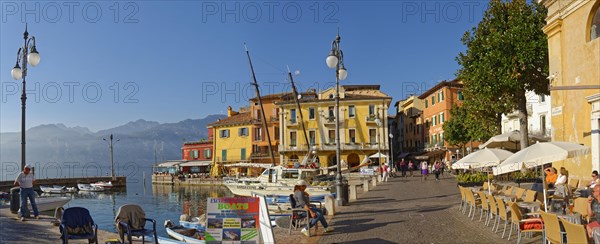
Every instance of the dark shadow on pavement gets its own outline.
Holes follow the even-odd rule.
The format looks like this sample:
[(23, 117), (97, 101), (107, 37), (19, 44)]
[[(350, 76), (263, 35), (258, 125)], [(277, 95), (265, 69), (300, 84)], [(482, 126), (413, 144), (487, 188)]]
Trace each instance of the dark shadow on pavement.
[(373, 244), (389, 244), (394, 243), (396, 242), (392, 242), (385, 240), (377, 238), (369, 238), (371, 239), (366, 239), (358, 241), (356, 241), (342, 242), (345, 244), (362, 244), (366, 243)]

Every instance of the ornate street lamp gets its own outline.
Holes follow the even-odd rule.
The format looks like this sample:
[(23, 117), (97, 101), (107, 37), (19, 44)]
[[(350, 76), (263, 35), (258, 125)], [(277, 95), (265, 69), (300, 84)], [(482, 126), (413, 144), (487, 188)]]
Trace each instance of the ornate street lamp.
[(332, 42), (331, 47), (331, 51), (326, 59), (326, 63), (329, 68), (336, 68), (336, 78), (335, 101), (335, 119), (336, 123), (335, 128), (336, 150), (337, 171), (336, 180), (336, 205), (341, 206), (346, 205), (345, 199), (341, 194), (348, 194), (344, 190), (342, 178), (340, 154), (340, 147), (339, 116), (339, 80), (345, 80), (347, 76), (347, 71), (344, 66), (343, 59), (343, 53), (340, 47), (340, 42), (341, 38), (338, 33), (336, 37)]
[(40, 56), (37, 50), (36, 45), (36, 41), (34, 36), (29, 37), (29, 33), (27, 31), (27, 24), (26, 29), (24, 33), (24, 46), (18, 50), (16, 63), (14, 68), (11, 70), (11, 74), (14, 79), (18, 80), (22, 79), (22, 91), (21, 100), (22, 110), (21, 133), (21, 168), (23, 169), (26, 164), (26, 133), (26, 98), (26, 87), (27, 65), (28, 63), (35, 67), (40, 63)]

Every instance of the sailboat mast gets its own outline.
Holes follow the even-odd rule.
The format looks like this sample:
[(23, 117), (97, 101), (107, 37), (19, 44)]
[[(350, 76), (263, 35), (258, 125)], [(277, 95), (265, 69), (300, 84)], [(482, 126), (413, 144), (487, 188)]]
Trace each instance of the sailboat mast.
[(255, 88), (255, 92), (259, 102), (259, 104), (261, 111), (262, 121), (262, 125), (266, 134), (268, 141), (268, 145), (269, 153), (270, 157), (271, 155), (272, 165), (275, 165), (275, 157), (273, 153), (269, 131), (267, 127), (267, 123), (265, 114), (260, 93), (259, 88), (251, 60), (248, 48), (244, 44), (246, 52), (250, 68), (252, 73), (253, 81), (253, 85)]
[(301, 109), (297, 91), (294, 82), (293, 77), (290, 71), (288, 69), (288, 74), (290, 79), (294, 100), (296, 104), (300, 118), (301, 127), (303, 131), (304, 136), (308, 150), (307, 156), (311, 155), (310, 154), (310, 145), (305, 126)]

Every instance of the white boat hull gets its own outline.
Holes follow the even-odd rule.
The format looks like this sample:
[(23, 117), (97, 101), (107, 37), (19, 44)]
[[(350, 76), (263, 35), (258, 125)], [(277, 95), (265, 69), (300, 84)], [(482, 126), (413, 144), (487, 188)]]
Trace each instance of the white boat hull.
[[(293, 186), (268, 186), (256, 185), (234, 184), (225, 184), (228, 189), (235, 195), (242, 196), (250, 196), (254, 193), (261, 195), (288, 195), (293, 193)], [(331, 192), (325, 188), (315, 187), (306, 187), (306, 192), (311, 195), (320, 195), (331, 194)]]
[(78, 187), (80, 191), (97, 192), (101, 192), (105, 190), (105, 188), (92, 186), (89, 184), (78, 184)]
[[(62, 207), (72, 199), (69, 197), (38, 197), (35, 199), (37, 206), (39, 212), (52, 210), (53, 211), (57, 208)], [(31, 214), (32, 212), (33, 214), (31, 204), (28, 200), (28, 208)]]
[(179, 241), (181, 241), (185, 243), (202, 244), (204, 244), (207, 242), (204, 240), (200, 240), (190, 237), (180, 234), (176, 232), (170, 228), (166, 228), (166, 231), (169, 236)]
[(40, 186), (41, 191), (45, 193), (58, 194), (63, 194), (67, 192), (65, 187), (54, 187)]

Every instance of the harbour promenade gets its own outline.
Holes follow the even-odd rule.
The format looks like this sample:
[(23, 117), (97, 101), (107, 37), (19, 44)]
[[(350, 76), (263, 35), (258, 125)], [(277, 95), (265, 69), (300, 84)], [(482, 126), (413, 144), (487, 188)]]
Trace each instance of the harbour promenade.
[[(421, 181), (421, 177), (395, 178), (390, 178), (388, 182), (379, 183), (373, 190), (358, 195), (358, 200), (350, 205), (336, 209), (337, 212), (330, 224), (335, 227), (335, 232), (323, 234), (317, 242), (322, 243), (462, 243), (516, 243), (516, 235), (514, 231), (510, 242), (505, 239), (501, 239), (501, 228), (499, 234), (494, 234), (490, 227), (485, 227), (483, 222), (478, 222), (479, 215), (476, 215), (476, 220), (472, 221), (464, 214), (458, 212), (458, 205), (460, 201), (460, 194), (454, 177), (446, 175), (437, 182), (431, 175), (427, 181)], [(534, 239), (522, 238), (521, 243), (540, 243), (542, 238), (536, 235)]]

